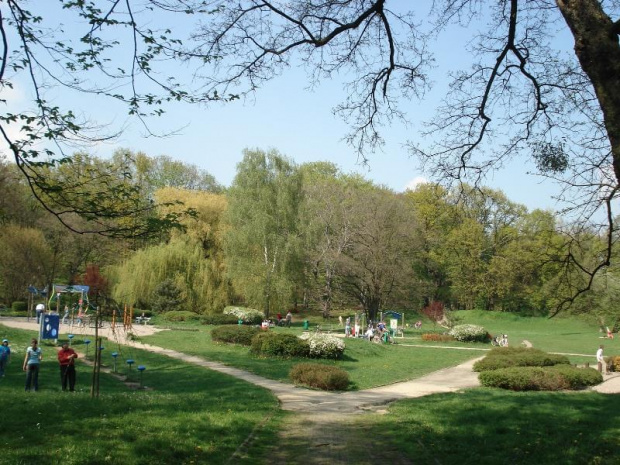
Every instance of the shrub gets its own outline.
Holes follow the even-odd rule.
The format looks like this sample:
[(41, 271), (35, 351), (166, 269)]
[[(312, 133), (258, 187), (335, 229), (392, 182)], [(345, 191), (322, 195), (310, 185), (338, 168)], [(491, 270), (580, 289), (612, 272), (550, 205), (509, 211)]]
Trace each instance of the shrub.
[(601, 383), (603, 380), (602, 374), (593, 368), (579, 368), (569, 365), (556, 365), (548, 369), (559, 372), (569, 384), (569, 388), (574, 390), (581, 389)]
[(162, 318), (167, 321), (173, 322), (188, 321), (197, 320), (201, 317), (199, 315), (193, 312), (189, 311), (170, 311), (162, 314), (161, 315)]
[(545, 367), (563, 364), (568, 365), (569, 361), (567, 357), (560, 355), (549, 354), (540, 350), (531, 348), (511, 347), (498, 347), (491, 350), (484, 359), (476, 362), (473, 367), (474, 371), (479, 372), (494, 370), (511, 367)]
[(200, 320), (202, 324), (209, 325), (232, 325), (238, 323), (238, 318), (233, 315), (216, 314), (212, 315), (207, 315), (201, 316)]
[(531, 390), (542, 391), (554, 391), (566, 389), (579, 389), (602, 382), (602, 375), (593, 369), (574, 368), (568, 365), (549, 367), (516, 367), (504, 368), (480, 373), (479, 380), (483, 386), (500, 388), (518, 391), (527, 391)]
[(214, 341), (221, 342), (238, 344), (247, 346), (251, 345), (253, 336), (260, 332), (259, 328), (249, 326), (229, 325), (215, 327), (211, 332), (211, 336)]
[(611, 356), (609, 357), (605, 357), (605, 360), (609, 371), (614, 372), (620, 372), (620, 356)]
[(249, 324), (260, 324), (264, 319), (264, 314), (257, 310), (249, 308), (243, 307), (228, 306), (224, 309), (223, 314), (226, 315), (234, 315), (238, 319), (240, 319)]
[(307, 341), (309, 345), (309, 356), (317, 358), (339, 359), (343, 354), (345, 349), (345, 343), (340, 339), (334, 336), (328, 334), (312, 333), (303, 333), (300, 339)]
[(486, 342), (488, 333), (482, 326), (470, 324), (465, 324), (456, 326), (450, 330), (449, 334), (459, 341), (464, 342)]
[(347, 372), (337, 367), (314, 363), (300, 363), (293, 366), (289, 374), (290, 379), (296, 384), (302, 384), (307, 386), (325, 390), (344, 390), (348, 387), (349, 381), (349, 376)]
[(438, 342), (445, 342), (454, 341), (455, 339), (454, 337), (448, 334), (432, 333), (424, 333), (421, 337), (423, 341)]
[(304, 341), (292, 334), (268, 332), (261, 332), (253, 337), (251, 343), (251, 352), (259, 355), (289, 357), (308, 357), (310, 350), (308, 342)]
[(22, 301), (16, 301), (12, 303), (11, 308), (13, 312), (26, 312), (28, 308), (27, 303)]

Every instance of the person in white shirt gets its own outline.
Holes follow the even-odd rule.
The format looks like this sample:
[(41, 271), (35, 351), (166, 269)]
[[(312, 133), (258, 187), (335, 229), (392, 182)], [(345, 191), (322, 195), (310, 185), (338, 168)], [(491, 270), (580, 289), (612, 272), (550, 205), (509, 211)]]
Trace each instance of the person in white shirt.
[(600, 344), (599, 348), (596, 353), (597, 364), (598, 366), (598, 371), (602, 373), (603, 367), (604, 366), (606, 366), (603, 355), (603, 352), (604, 346)]

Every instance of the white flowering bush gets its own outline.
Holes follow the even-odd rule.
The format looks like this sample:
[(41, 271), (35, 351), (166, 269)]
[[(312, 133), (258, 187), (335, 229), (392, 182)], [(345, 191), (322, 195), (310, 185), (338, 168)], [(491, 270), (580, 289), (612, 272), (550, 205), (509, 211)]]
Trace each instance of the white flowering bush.
[(232, 315), (246, 323), (255, 324), (260, 324), (264, 319), (264, 315), (261, 311), (249, 308), (243, 307), (229, 306), (224, 309), (223, 314), (228, 315)]
[(316, 333), (305, 333), (300, 336), (301, 340), (305, 340), (309, 343), (310, 349), (310, 357), (321, 358), (337, 359), (341, 357), (345, 349), (345, 343), (340, 339), (332, 335)]
[(458, 325), (454, 327), (450, 330), (449, 335), (453, 336), (457, 340), (463, 342), (486, 342), (488, 335), (488, 333), (484, 327), (478, 325), (468, 324)]

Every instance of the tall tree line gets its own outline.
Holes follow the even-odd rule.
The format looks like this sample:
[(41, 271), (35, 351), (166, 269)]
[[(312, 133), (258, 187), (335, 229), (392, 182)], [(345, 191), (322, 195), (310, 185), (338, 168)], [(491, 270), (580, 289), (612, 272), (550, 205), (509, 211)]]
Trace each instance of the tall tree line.
[[(448, 189), (432, 183), (419, 185), (415, 190), (399, 194), (359, 176), (343, 173), (329, 161), (299, 165), (276, 151), (255, 150), (246, 150), (230, 189), (223, 189), (209, 174), (194, 167), (172, 162), (168, 157), (151, 158), (144, 154), (119, 151), (111, 162), (131, 167), (129, 180), (143, 199), (158, 203), (161, 215), (179, 215), (180, 223), (151, 237), (111, 239), (69, 233), (35, 203), (9, 165), (2, 165), (0, 180), (19, 212), (1, 203), (0, 244), (5, 252), (0, 256), (0, 295), (6, 303), (23, 298), (27, 284), (42, 286), (56, 281), (80, 283), (89, 263), (99, 267), (109, 283), (109, 295), (142, 308), (174, 309), (161, 304), (162, 291), (176, 295), (174, 308), (201, 313), (218, 313), (228, 304), (244, 304), (273, 314), (296, 306), (319, 310), (327, 317), (337, 308), (360, 308), (373, 320), (382, 309), (420, 309), (439, 301), (448, 308), (547, 313), (584, 278), (579, 273), (567, 274), (562, 262), (566, 244), (580, 235), (579, 261), (594, 260), (603, 239), (593, 231), (559, 232), (560, 219), (549, 211), (529, 210), (509, 200), (501, 191), (484, 188)], [(597, 290), (575, 302), (574, 311), (602, 312), (618, 298), (617, 274), (612, 267), (594, 284)], [(78, 153), (72, 164), (50, 169), (49, 177), (65, 176), (70, 169), (83, 175), (97, 159)], [(135, 201), (132, 197), (117, 199), (111, 191), (109, 201)]]

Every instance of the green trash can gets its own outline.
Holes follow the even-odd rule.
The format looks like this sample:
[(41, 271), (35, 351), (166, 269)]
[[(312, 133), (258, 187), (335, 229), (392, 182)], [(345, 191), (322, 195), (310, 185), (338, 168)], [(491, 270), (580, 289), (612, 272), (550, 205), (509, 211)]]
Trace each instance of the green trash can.
[(303, 328), (304, 330), (308, 330), (309, 328), (309, 322), (308, 320), (304, 320), (303, 323)]

